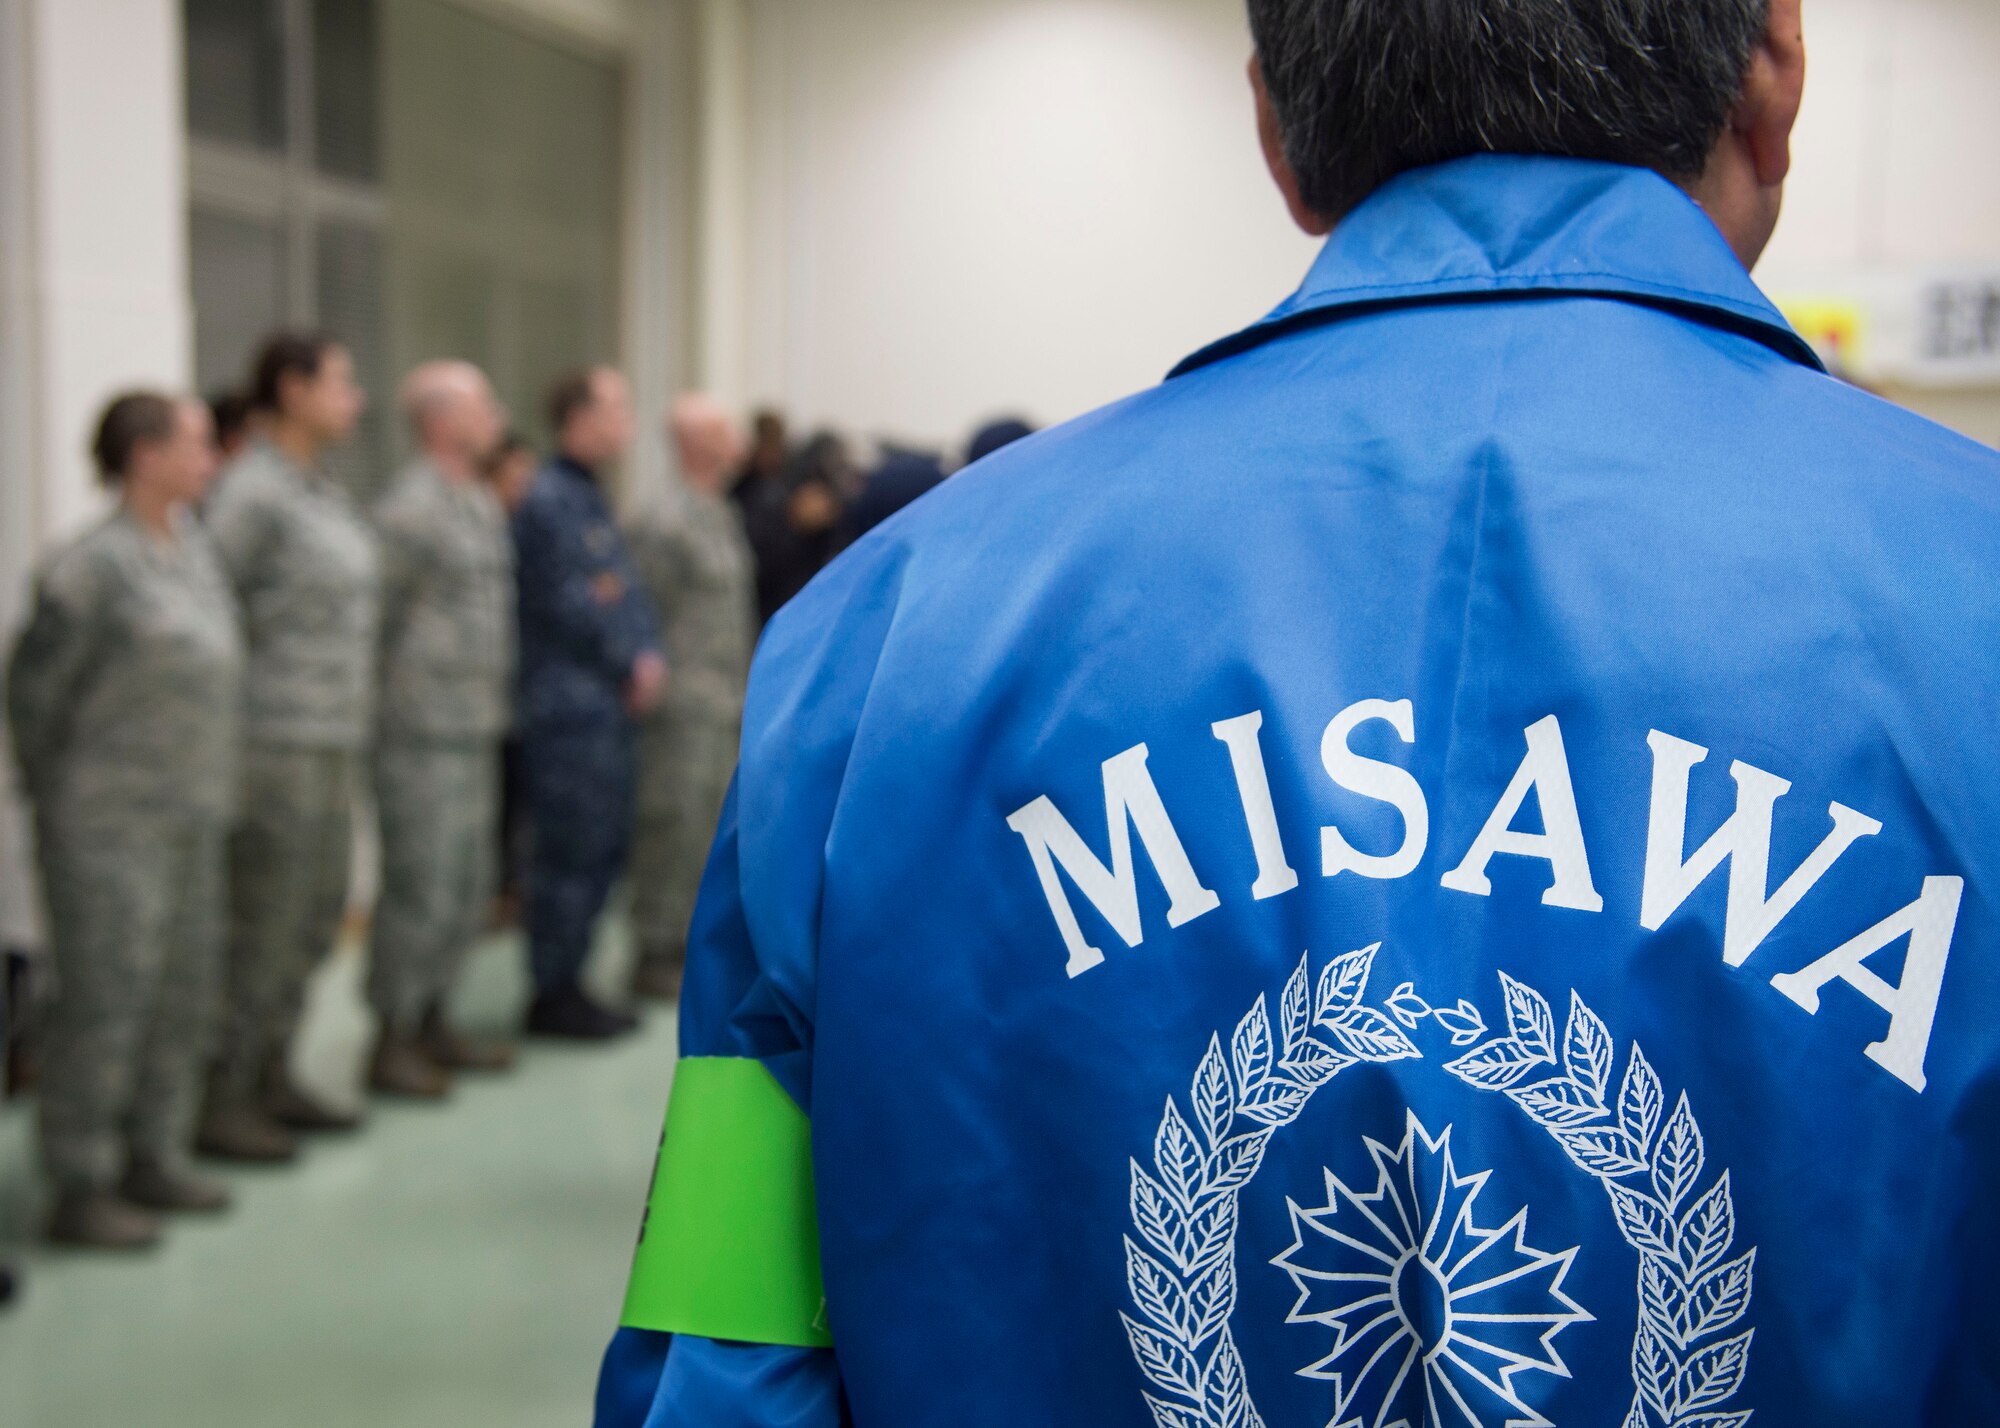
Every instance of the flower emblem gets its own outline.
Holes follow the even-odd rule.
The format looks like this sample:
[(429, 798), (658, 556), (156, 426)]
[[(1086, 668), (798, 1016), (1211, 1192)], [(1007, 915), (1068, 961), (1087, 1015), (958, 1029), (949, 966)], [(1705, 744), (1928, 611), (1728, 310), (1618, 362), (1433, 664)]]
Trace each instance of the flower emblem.
[(1410, 1114), (1403, 1142), (1395, 1149), (1366, 1140), (1377, 1178), (1373, 1190), (1360, 1194), (1326, 1169), (1326, 1204), (1310, 1209), (1288, 1200), (1295, 1242), (1271, 1261), (1291, 1277), (1299, 1296), (1287, 1322), (1331, 1327), (1336, 1339), (1328, 1354), (1299, 1372), (1335, 1384), (1334, 1428), (1544, 1428), (1550, 1421), (1522, 1398), (1521, 1375), (1571, 1376), (1553, 1342), (1567, 1326), (1594, 1318), (1562, 1290), (1577, 1248), (1549, 1254), (1526, 1244), (1527, 1212), (1522, 1207), (1496, 1228), (1482, 1228), (1476, 1204), (1491, 1172), (1460, 1175), (1452, 1161), (1449, 1126), (1435, 1138)]

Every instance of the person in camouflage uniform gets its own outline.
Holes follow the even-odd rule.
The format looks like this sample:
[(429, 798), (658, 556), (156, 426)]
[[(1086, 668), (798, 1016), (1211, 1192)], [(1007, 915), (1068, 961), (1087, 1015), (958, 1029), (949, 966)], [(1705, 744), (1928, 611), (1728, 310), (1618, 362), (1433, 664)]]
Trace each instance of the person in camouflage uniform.
[(209, 525), (244, 611), (248, 653), (243, 814), (229, 841), (230, 902), (228, 980), (223, 1029), (198, 1139), (201, 1150), (226, 1159), (287, 1159), (295, 1150), (290, 1130), (347, 1129), (357, 1118), (322, 1104), (293, 1084), (285, 1065), (301, 1013), (307, 976), (335, 942), (348, 893), (354, 794), (374, 712), (379, 563), (374, 534), (346, 494), (318, 466), (325, 449), (349, 436), (364, 404), (346, 349), (325, 337), (284, 335), (270, 340), (256, 363), (251, 393), (264, 425), (243, 456), (223, 473), (208, 509)]
[(683, 482), (668, 504), (635, 523), (627, 536), (637, 568), (661, 613), (667, 653), (674, 675), (666, 696), (642, 725), (637, 825), (631, 869), (632, 917), (640, 953), (633, 989), (640, 996), (671, 1000), (678, 995), (688, 927), (706, 858), (736, 759), (745, 687), (757, 626), (755, 561), (727, 489), (743, 458), (743, 439), (727, 413), (709, 397), (688, 393), (673, 403), (669, 432), (678, 452)]
[(15, 751), (36, 819), (39, 863), (58, 981), (43, 1048), (40, 1115), (41, 1154), (57, 1193), (49, 1234), (58, 1241), (111, 1248), (143, 1248), (159, 1236), (155, 1211), (223, 1209), (228, 1195), (187, 1167), (186, 1152), (219, 979), (224, 835), (235, 797), (243, 654), (234, 600), (207, 538), (189, 509), (206, 490), (215, 465), (208, 410), (199, 402), (136, 392), (113, 401), (102, 419), (94, 449), (106, 481), (121, 490), (119, 507), (43, 568), (33, 612), (8, 665), (7, 707)]
[(462, 957), (479, 934), (496, 884), (500, 740), (509, 726), (515, 623), (512, 547), (500, 501), (481, 478), (480, 463), (501, 438), (503, 416), (484, 373), (464, 362), (433, 362), (417, 368), (404, 383), (403, 406), (422, 454), (399, 477), (375, 511), (384, 569), (381, 638), (381, 708), (373, 763), (382, 860), (382, 892), (375, 912), (369, 995), (382, 1023), (369, 1079), (381, 1093), (436, 1098), (448, 1090), (452, 1070), (500, 1069), (512, 1061), (509, 1048), (478, 1046), (457, 1035), (444, 1019), (443, 1004)]

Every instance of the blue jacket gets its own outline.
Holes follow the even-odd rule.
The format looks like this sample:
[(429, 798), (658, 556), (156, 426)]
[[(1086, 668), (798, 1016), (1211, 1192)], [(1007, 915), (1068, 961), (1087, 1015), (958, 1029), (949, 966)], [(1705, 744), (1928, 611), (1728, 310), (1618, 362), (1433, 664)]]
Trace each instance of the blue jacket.
[(625, 720), (624, 695), (634, 663), (642, 653), (661, 648), (657, 616), (630, 559), (626, 544), (592, 471), (565, 456), (557, 456), (538, 475), (513, 519), (519, 601), (520, 715), (524, 727), (615, 723)]
[(1484, 156), (1401, 176), (1342, 223), (1299, 292), (1263, 321), (1189, 359), (1164, 386), (1010, 448), (859, 542), (769, 627), (752, 681), (740, 769), (697, 913), (683, 1014), (683, 1052), (762, 1058), (810, 1115), (833, 1352), (755, 1348), (624, 1332), (606, 1362), (602, 1424), (1118, 1425), (1581, 1424), (1658, 1427), (1901, 1428), (2000, 1422), (2000, 927), (2000, 762), (1993, 715), (2000, 686), (2000, 458), (1826, 376), (1695, 205), (1654, 174), (1575, 160)]

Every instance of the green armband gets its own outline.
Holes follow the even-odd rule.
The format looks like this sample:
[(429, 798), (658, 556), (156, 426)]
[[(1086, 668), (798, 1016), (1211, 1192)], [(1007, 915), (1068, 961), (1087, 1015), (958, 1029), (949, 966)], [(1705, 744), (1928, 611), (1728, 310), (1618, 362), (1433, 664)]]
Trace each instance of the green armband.
[(626, 1327), (769, 1345), (832, 1347), (825, 1307), (810, 1150), (810, 1121), (760, 1061), (744, 1058), (685, 1058), (677, 1068), (653, 1183), (621, 1319)]

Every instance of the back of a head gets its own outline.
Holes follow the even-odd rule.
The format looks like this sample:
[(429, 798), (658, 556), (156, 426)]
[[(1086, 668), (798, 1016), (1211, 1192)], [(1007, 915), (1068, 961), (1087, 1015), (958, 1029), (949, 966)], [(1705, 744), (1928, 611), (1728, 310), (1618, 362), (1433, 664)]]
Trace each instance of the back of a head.
[(545, 398), (544, 409), (552, 435), (560, 442), (566, 428), (574, 417), (588, 410), (595, 403), (597, 378), (601, 368), (585, 367), (565, 372), (551, 384)]
[(214, 427), (217, 445), (225, 451), (230, 451), (239, 445), (253, 414), (253, 404), (247, 391), (230, 389), (216, 392), (207, 399)]
[(400, 404), (413, 436), (421, 443), (427, 443), (432, 437), (435, 425), (459, 404), (478, 400), (484, 389), (484, 376), (470, 363), (452, 359), (438, 359), (421, 363), (406, 376), (400, 392)]
[(1623, 163), (1687, 181), (1700, 175), (1739, 91), (1751, 53), (1766, 23), (1770, 0), (1247, 0), (1264, 77), (1304, 202), (1317, 212), (1337, 218), (1400, 172), (1478, 153), (1548, 154)]
[(153, 390), (135, 390), (115, 396), (102, 411), (89, 451), (106, 486), (120, 486), (128, 474), (135, 451), (141, 444), (156, 444), (168, 440), (173, 432), (176, 409), (175, 399)]

